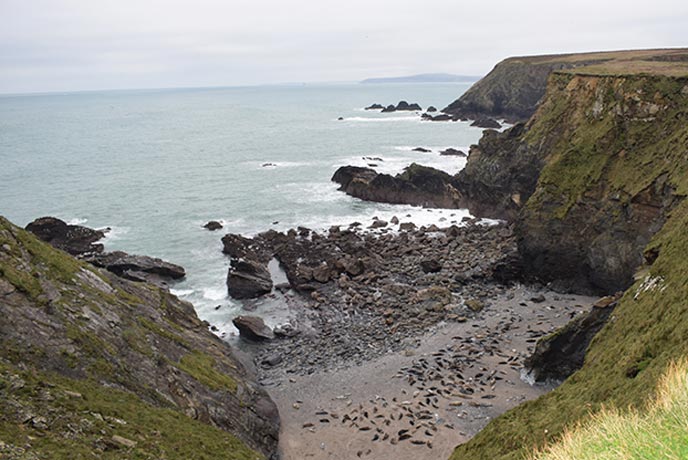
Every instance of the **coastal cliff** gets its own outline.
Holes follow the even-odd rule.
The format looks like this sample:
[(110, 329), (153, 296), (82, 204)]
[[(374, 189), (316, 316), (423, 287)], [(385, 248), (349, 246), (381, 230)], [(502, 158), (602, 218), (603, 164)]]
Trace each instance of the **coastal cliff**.
[(279, 417), (272, 401), (251, 379), (226, 344), (215, 337), (197, 317), (191, 305), (150, 284), (131, 282), (61, 252), (0, 217), (0, 371), (0, 455), (4, 458), (213, 458), (252, 459), (272, 457), (276, 452)]
[[(526, 123), (500, 134), (491, 134), (472, 150), (466, 170), (458, 177), (458, 188), (472, 203), (472, 208), (487, 215), (499, 214), (513, 221), (525, 274), (570, 290), (610, 293), (624, 291), (610, 319), (589, 345), (582, 368), (550, 394), (524, 404), (494, 420), (471, 441), (458, 447), (451, 459), (519, 459), (532, 453), (532, 449), (556, 441), (563, 431), (605, 405), (622, 409), (632, 406), (642, 408), (651, 397), (658, 379), (669, 363), (688, 353), (688, 263), (684, 257), (688, 250), (688, 74), (688, 52), (674, 49), (669, 55), (662, 53), (621, 62), (616, 61), (552, 73), (548, 79), (547, 91), (535, 114)], [(488, 172), (500, 171), (504, 179), (496, 182)], [(484, 196), (490, 196), (487, 205), (479, 203)]]
[(506, 59), (497, 64), (494, 69), (474, 85), (459, 98), (441, 111), (456, 117), (475, 119), (486, 116), (505, 119), (511, 122), (527, 121), (537, 109), (537, 105), (545, 93), (548, 77), (553, 71), (580, 68), (593, 65), (620, 65), (630, 60), (661, 60), (670, 61), (676, 53), (680, 56), (681, 50), (642, 50), (636, 51), (601, 52), (521, 57), (514, 57)]
[(643, 250), (652, 237), (662, 226), (668, 214), (686, 194), (686, 168), (688, 79), (662, 75), (599, 75), (571, 72), (556, 72), (550, 76), (548, 91), (539, 109), (526, 125), (517, 125), (503, 133), (490, 133), (471, 149), (467, 166), (459, 175), (457, 187), (474, 214), (515, 220), (520, 250), (528, 274), (546, 281), (560, 281), (569, 289), (611, 293), (629, 287), (636, 268), (642, 263)]

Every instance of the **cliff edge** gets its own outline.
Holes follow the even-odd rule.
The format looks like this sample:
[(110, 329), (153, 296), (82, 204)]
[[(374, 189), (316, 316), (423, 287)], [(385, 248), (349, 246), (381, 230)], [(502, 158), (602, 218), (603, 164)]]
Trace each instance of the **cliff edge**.
[(594, 72), (617, 72), (628, 73), (630, 65), (645, 63), (647, 71), (654, 72), (663, 67), (670, 67), (669, 63), (681, 61), (683, 49), (669, 50), (642, 50), (517, 57), (508, 58), (497, 64), (493, 70), (475, 84), (459, 98), (441, 111), (458, 117), (474, 119), (486, 116), (505, 119), (510, 122), (522, 122), (528, 120), (535, 112), (539, 101), (544, 96), (549, 75), (554, 71), (587, 67)]

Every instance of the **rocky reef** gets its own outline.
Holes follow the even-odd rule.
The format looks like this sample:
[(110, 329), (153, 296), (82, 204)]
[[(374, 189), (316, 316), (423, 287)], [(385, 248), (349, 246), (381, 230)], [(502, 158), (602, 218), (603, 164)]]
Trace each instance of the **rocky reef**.
[(269, 396), (253, 382), (244, 367), (235, 359), (229, 347), (209, 332), (207, 324), (198, 320), (192, 305), (148, 283), (135, 283), (75, 258), (45, 243), (0, 217), (0, 402), (0, 424), (3, 433), (0, 453), (3, 458), (193, 458), (200, 452), (215, 458), (248, 459), (272, 457), (276, 452), (279, 416)]
[(153, 257), (129, 254), (122, 251), (104, 252), (104, 246), (96, 242), (105, 237), (107, 230), (96, 230), (78, 225), (70, 225), (59, 219), (52, 217), (42, 217), (28, 224), (25, 228), (42, 240), (53, 246), (94, 265), (105, 269), (125, 279), (151, 283), (163, 288), (167, 288), (169, 283), (184, 278), (186, 274), (183, 267)]
[(386, 174), (380, 174), (372, 169), (349, 166), (340, 167), (332, 176), (332, 181), (340, 184), (340, 190), (354, 197), (370, 201), (397, 204), (408, 204), (425, 207), (456, 208), (461, 207), (461, 197), (454, 185), (454, 177), (442, 171), (413, 163), (405, 169), (403, 173), (393, 176)]

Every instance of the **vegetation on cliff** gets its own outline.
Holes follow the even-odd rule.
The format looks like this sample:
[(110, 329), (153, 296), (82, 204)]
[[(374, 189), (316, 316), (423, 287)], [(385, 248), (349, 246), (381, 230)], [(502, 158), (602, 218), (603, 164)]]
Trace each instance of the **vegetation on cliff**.
[(247, 376), (226, 345), (211, 334), (197, 317), (191, 305), (152, 285), (128, 281), (78, 260), (50, 246), (0, 217), (0, 420), (0, 455), (4, 458), (216, 458), (253, 459), (271, 455), (276, 450), (278, 418), (274, 404)]
[(682, 75), (682, 64), (685, 60), (685, 50), (650, 50), (586, 53), (521, 57), (512, 57), (498, 63), (492, 71), (468, 90), (458, 99), (441, 111), (461, 117), (475, 118), (486, 116), (506, 119), (510, 121), (525, 121), (535, 112), (538, 103), (545, 93), (548, 75), (553, 71), (567, 69), (599, 75), (604, 74), (613, 75), (635, 73), (644, 73), (669, 75), (673, 76)]
[(621, 458), (632, 460), (655, 459), (679, 459), (688, 458), (688, 443), (686, 439), (686, 427), (688, 427), (688, 364), (684, 361), (678, 364), (673, 364), (662, 378), (656, 393), (645, 412), (631, 411), (626, 413), (611, 409), (602, 410), (583, 425), (565, 433), (561, 440), (535, 456), (534, 460), (609, 460)]
[[(518, 148), (529, 152), (544, 163), (532, 196), (521, 196), (523, 203), (515, 223), (526, 270), (546, 280), (561, 279), (570, 281), (569, 287), (610, 291), (626, 289), (605, 327), (592, 339), (582, 367), (554, 391), (537, 400), (526, 403), (496, 419), (469, 442), (457, 448), (451, 459), (522, 459), (560, 439), (562, 434), (605, 407), (624, 415), (631, 407), (643, 411), (652, 400), (657, 383), (671, 362), (680, 361), (688, 351), (688, 213), (688, 61), (670, 61), (672, 71), (649, 74), (642, 70), (653, 66), (633, 61), (624, 74), (618, 65), (552, 73), (546, 97), (520, 137)], [(497, 150), (496, 155), (504, 160), (506, 154)]]

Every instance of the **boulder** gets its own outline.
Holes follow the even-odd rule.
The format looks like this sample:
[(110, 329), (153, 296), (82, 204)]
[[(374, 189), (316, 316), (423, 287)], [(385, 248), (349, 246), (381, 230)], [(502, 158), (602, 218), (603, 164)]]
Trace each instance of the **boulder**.
[(257, 298), (272, 291), (273, 283), (267, 265), (251, 259), (233, 259), (228, 272), (227, 281), (228, 292), (230, 296), (236, 299), (242, 299)]
[(433, 106), (429, 106), (426, 110), (426, 112), (430, 113), (437, 112), (437, 108)]
[(50, 244), (54, 247), (62, 250), (74, 255), (78, 255), (102, 252), (104, 248), (102, 244), (93, 244), (106, 236), (104, 232), (86, 227), (77, 225), (71, 225), (55, 217), (43, 217), (33, 221), (26, 226), (26, 230), (32, 233), (42, 240)]
[(203, 227), (211, 231), (215, 231), (223, 228), (223, 226), (220, 222), (212, 220), (208, 222), (203, 226)]
[(378, 219), (379, 220), (374, 220), (372, 224), (368, 227), (371, 229), (383, 228), (388, 226), (388, 222), (387, 221)]
[(475, 120), (471, 125), (471, 126), (489, 129), (499, 129), (502, 127), (500, 123), (493, 119), (488, 117), (482, 117)]
[(396, 111), (396, 107), (393, 105), (388, 105), (387, 107), (383, 108), (381, 112), (384, 113), (392, 112)]
[(424, 259), (420, 261), (420, 266), (424, 273), (436, 273), (442, 270), (442, 264), (438, 260), (434, 259)]
[(274, 339), (274, 333), (264, 322), (262, 318), (254, 316), (238, 316), (231, 321), (238, 330), (241, 338), (252, 341), (261, 341)]
[(423, 147), (416, 147), (411, 150), (415, 152), (427, 153), (431, 152), (431, 150)]
[(452, 148), (448, 148), (439, 152), (441, 156), (454, 156), (467, 157), (467, 154), (461, 150), (456, 149)]
[(365, 107), (365, 110), (380, 110), (385, 108), (383, 105), (376, 103), (373, 104), (367, 107)]

